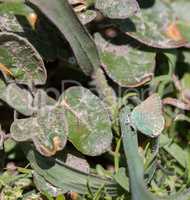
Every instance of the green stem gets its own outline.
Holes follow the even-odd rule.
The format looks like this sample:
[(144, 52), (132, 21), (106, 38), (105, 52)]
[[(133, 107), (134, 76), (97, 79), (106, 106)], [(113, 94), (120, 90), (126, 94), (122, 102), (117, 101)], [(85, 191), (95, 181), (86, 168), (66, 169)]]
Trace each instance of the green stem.
[(120, 119), (122, 135), (123, 144), (125, 155), (127, 159), (128, 168), (130, 180), (130, 185), (132, 196), (132, 200), (155, 200), (151, 193), (150, 193), (146, 190), (143, 175), (144, 177), (144, 171), (143, 162), (138, 152), (138, 143), (137, 136), (136, 132), (132, 129), (130, 125), (126, 123), (128, 115), (130, 112), (129, 108), (125, 107), (120, 114)]
[(120, 138), (117, 142), (116, 148), (114, 154), (114, 160), (115, 172), (117, 173), (119, 170), (119, 160), (120, 156), (119, 152), (121, 145), (121, 140)]
[(160, 197), (154, 195), (146, 189), (146, 185), (144, 181), (144, 168), (142, 160), (138, 152), (138, 144), (137, 135), (136, 133), (127, 122), (128, 115), (130, 114), (130, 110), (127, 106), (121, 111), (120, 116), (120, 120), (122, 136), (124, 151), (127, 161), (128, 168), (130, 180), (130, 185), (132, 196), (132, 200), (189, 200), (190, 198), (190, 189), (188, 189), (184, 191), (170, 196)]
[(92, 76), (93, 79), (95, 83), (94, 83), (96, 87), (98, 93), (101, 98), (107, 106), (107, 109), (110, 113), (113, 119), (115, 118), (115, 116), (117, 109), (117, 102), (116, 95), (113, 89), (109, 86), (103, 71), (101, 68), (98, 68), (94, 73)]

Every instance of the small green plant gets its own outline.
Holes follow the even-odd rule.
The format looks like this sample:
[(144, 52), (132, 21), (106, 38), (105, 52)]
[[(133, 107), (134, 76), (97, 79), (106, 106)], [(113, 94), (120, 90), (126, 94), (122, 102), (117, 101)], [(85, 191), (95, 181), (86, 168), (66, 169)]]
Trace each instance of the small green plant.
[(190, 153), (189, 149), (190, 71), (190, 48), (189, 14), (190, 4), (189, 0), (152, 0), (148, 1), (132, 0), (0, 0), (0, 98), (1, 102), (0, 133), (0, 199), (7, 200), (62, 200), (66, 199), (103, 200), (163, 200), (190, 200)]

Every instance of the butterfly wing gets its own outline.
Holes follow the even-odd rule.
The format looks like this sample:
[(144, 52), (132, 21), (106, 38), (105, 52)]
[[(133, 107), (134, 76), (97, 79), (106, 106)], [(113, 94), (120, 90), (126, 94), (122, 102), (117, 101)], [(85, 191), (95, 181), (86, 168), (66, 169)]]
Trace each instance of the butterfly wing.
[(153, 137), (155, 137), (161, 134), (161, 133), (164, 128), (165, 121), (163, 116), (162, 113), (162, 103), (159, 95), (155, 93), (155, 94), (152, 95), (139, 105), (136, 107), (134, 109), (131, 114), (131, 121), (134, 126), (141, 132), (146, 135)]

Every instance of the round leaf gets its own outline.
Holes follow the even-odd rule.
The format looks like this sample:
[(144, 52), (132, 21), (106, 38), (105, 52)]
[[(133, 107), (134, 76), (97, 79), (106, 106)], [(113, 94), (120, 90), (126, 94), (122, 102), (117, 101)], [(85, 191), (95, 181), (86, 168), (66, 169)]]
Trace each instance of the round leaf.
[(0, 32), (0, 63), (6, 68), (7, 68), (9, 72), (2, 70), (3, 73), (5, 77), (8, 82), (12, 82), (14, 80), (18, 83), (26, 84), (30, 84), (32, 83), (36, 85), (40, 84), (45, 84), (47, 76), (46, 74), (46, 70), (42, 59), (38, 53), (30, 43), (25, 39), (15, 34), (11, 33), (2, 32), (1, 34)]
[(25, 89), (20, 88), (20, 87), (13, 83), (11, 84), (10, 84), (5, 88), (0, 97), (3, 101), (5, 101), (8, 105), (16, 110), (26, 116), (31, 116), (33, 113), (33, 108), (32, 106), (33, 98), (29, 91)]
[[(172, 9), (169, 4), (166, 3), (162, 0), (156, 0), (152, 5), (151, 2), (142, 2), (142, 6), (144, 6), (144, 8), (142, 7), (140, 12), (133, 16), (129, 19), (116, 21), (117, 24), (121, 31), (147, 45), (150, 46), (158, 48), (174, 48), (183, 46), (187, 44), (187, 42), (181, 33), (176, 25), (176, 21), (177, 17)], [(145, 7), (145, 4), (149, 4), (147, 5)]]
[(96, 156), (101, 154), (107, 151), (110, 147), (112, 140), (111, 122), (110, 121), (109, 116), (101, 100), (88, 90), (82, 87), (72, 87), (65, 91), (65, 95), (61, 95), (60, 104), (64, 106), (66, 110), (66, 115), (68, 123), (69, 129), (69, 133), (68, 138), (73, 145), (81, 152), (88, 155), (92, 156)]
[(43, 155), (49, 156), (53, 155), (58, 151), (62, 150), (66, 144), (68, 131), (67, 122), (65, 118), (64, 110), (62, 107), (58, 106), (57, 107), (53, 107), (53, 109), (50, 107), (45, 107), (38, 112), (37, 119), (40, 128), (44, 131), (40, 133), (42, 134), (34, 135), (33, 140), (39, 152)]
[(65, 56), (65, 48), (63, 40), (60, 36), (59, 31), (41, 14), (35, 11), (25, 4), (20, 2), (20, 3), (11, 2), (7, 3), (0, 4), (0, 30), (10, 32), (16, 33), (22, 36), (32, 43), (38, 51), (43, 58), (49, 61), (55, 60), (56, 58)]
[(34, 118), (30, 117), (32, 118), (21, 119), (15, 120), (12, 124), (10, 129), (11, 135), (13, 139), (19, 142), (27, 141), (31, 139), (32, 135), (33, 135), (39, 132), (39, 127), (36, 118)]
[(140, 85), (146, 82), (151, 80), (153, 73), (155, 65), (155, 53), (148, 51), (143, 51), (143, 49), (140, 49), (138, 44), (133, 43), (125, 38), (123, 38), (119, 44), (115, 43), (118, 41), (108, 41), (104, 39), (98, 32), (95, 36), (95, 41), (98, 47), (102, 64), (102, 65), (111, 79), (113, 80), (121, 86), (126, 87), (135, 87)]
[(96, 0), (96, 2), (95, 7), (101, 11), (104, 15), (110, 18), (120, 19), (124, 19), (130, 17), (128, 16), (132, 16), (136, 11), (137, 13), (138, 7), (139, 9), (138, 4), (136, 0), (118, 0), (120, 1), (112, 0)]
[(33, 140), (35, 146), (38, 151), (43, 155), (49, 157), (49, 156), (53, 156), (58, 151), (62, 150), (66, 144), (68, 131), (67, 130), (67, 123), (65, 119), (64, 110), (63, 108), (58, 106), (59, 107), (52, 107), (54, 108), (46, 107), (42, 109), (41, 109), (36, 118), (19, 119), (13, 122), (11, 126), (11, 132), (12, 136), (16, 141), (20, 141)]

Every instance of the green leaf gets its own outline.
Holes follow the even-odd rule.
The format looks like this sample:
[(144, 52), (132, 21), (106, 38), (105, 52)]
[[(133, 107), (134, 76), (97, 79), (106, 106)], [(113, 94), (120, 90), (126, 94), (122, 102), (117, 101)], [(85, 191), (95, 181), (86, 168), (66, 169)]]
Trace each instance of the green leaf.
[(16, 33), (24, 37), (33, 44), (43, 58), (49, 61), (55, 60), (57, 58), (65, 56), (65, 50), (64, 41), (61, 37), (59, 31), (41, 14), (35, 11), (24, 3), (17, 3), (13, 2), (5, 3), (0, 4), (0, 30), (4, 31)]
[[(178, 0), (173, 0), (171, 3), (170, 1), (171, 5), (171, 6), (174, 11), (178, 17), (177, 26), (185, 39), (189, 42), (190, 42), (190, 16), (189, 12), (190, 6), (190, 2), (188, 0), (184, 0), (176, 1)], [(186, 46), (189, 47), (189, 44)]]
[[(178, 1), (176, 0), (172, 0), (174, 1), (170, 2), (172, 8), (178, 17), (177, 26), (182, 34), (182, 35), (188, 42), (189, 43), (190, 41), (190, 16), (189, 12), (190, 6), (190, 2), (187, 0), (182, 0)], [(189, 47), (189, 44), (188, 44), (185, 46)]]
[(4, 199), (8, 199), (6, 200), (13, 199), (18, 199), (22, 197), (23, 190), (19, 187), (13, 187), (7, 186), (3, 188), (1, 192), (1, 198)]
[(41, 176), (35, 172), (34, 173), (34, 183), (35, 185), (41, 193), (50, 195), (51, 196), (56, 197), (60, 194), (61, 194), (68, 192), (63, 189), (59, 188), (58, 188), (52, 185), (45, 180), (43, 176)]
[(6, 31), (9, 32), (15, 32), (20, 33), (24, 32), (24, 28), (19, 22), (15, 15), (6, 13), (4, 14), (1, 13), (0, 16), (0, 30), (6, 32)]
[(99, 155), (105, 152), (110, 148), (112, 140), (111, 122), (108, 114), (102, 101), (96, 96), (87, 89), (80, 87), (71, 87), (61, 96), (60, 101), (60, 105), (64, 106), (69, 127), (69, 133), (68, 138), (78, 150), (84, 154), (95, 156)]
[(11, 2), (16, 3), (21, 3), (22, 1), (22, 3), (26, 1), (24, 0), (0, 0), (0, 2), (6, 3), (4, 2), (8, 3), (6, 2), (10, 2), (13, 3)]
[[(38, 53), (30, 43), (25, 39), (17, 35), (12, 33), (11, 33), (4, 32), (0, 33), (0, 63), (3, 67), (0, 68), (0, 70), (2, 70), (4, 76), (8, 82), (13, 82), (13, 80), (17, 82), (18, 83), (27, 84), (31, 84), (40, 85), (45, 84), (47, 76), (46, 74), (46, 70), (42, 59)], [(8, 70), (4, 70), (5, 67)]]
[(29, 13), (31, 13), (34, 11), (29, 7), (24, 4), (25, 3), (19, 2), (14, 2), (16, 1), (12, 2), (14, 1), (10, 2), (12, 1), (8, 2), (7, 1), (5, 2), (0, 4), (0, 14), (13, 13), (11, 14), (18, 15), (22, 15), (27, 17)]
[(177, 22), (177, 26), (185, 39), (189, 42), (190, 42), (190, 33), (189, 29), (190, 27), (190, 23), (189, 22), (179, 21)]
[[(56, 158), (62, 160), (64, 160), (64, 164), (69, 167), (78, 171), (83, 172), (87, 174), (89, 174), (90, 170), (90, 167), (84, 156), (77, 151), (76, 151), (72, 149), (67, 149), (62, 152), (59, 153)], [(62, 188), (58, 188), (52, 185), (46, 181), (43, 177), (36, 173), (34, 173), (34, 177), (35, 183), (38, 189), (42, 192), (46, 194), (48, 194), (55, 197), (56, 196), (58, 196), (58, 194), (62, 194), (68, 192)]]
[(111, 179), (109, 179), (101, 177), (94, 175), (83, 173), (66, 165), (62, 160), (55, 158), (46, 158), (37, 153), (29, 144), (27, 144), (23, 146), (25, 152), (28, 160), (29, 160), (32, 167), (35, 171), (37, 173), (41, 176), (48, 182), (52, 185), (57, 188), (64, 189), (64, 191), (70, 192), (71, 191), (76, 192), (80, 194), (86, 194), (88, 190), (87, 188), (87, 184), (88, 184), (92, 191), (95, 192), (101, 187), (104, 186), (107, 193), (111, 195), (112, 196), (117, 196), (118, 188), (117, 189), (117, 184)]
[(124, 107), (120, 114), (120, 121), (122, 134), (123, 138), (122, 137), (125, 155), (127, 159), (128, 168), (130, 180), (130, 184), (132, 196), (132, 200), (140, 200), (138, 199), (145, 200), (155, 200), (157, 199), (152, 196), (152, 194), (147, 191), (145, 185), (143, 176), (144, 176), (143, 162), (138, 152), (138, 148), (137, 133), (126, 123), (128, 115), (129, 115), (130, 111), (128, 107)]
[(49, 107), (45, 107), (38, 112), (36, 118), (19, 119), (15, 120), (11, 126), (11, 134), (13, 138), (17, 141), (22, 141), (33, 140), (34, 143), (36, 148), (42, 155), (47, 156), (51, 156), (55, 154), (64, 148), (66, 144), (68, 131), (67, 124), (65, 117), (64, 110), (62, 107), (58, 106), (56, 107), (51, 108)]
[(28, 0), (37, 7), (51, 20), (66, 38), (71, 46), (73, 51), (80, 66), (84, 73), (88, 75), (91, 75), (100, 65), (98, 54), (96, 47), (91, 37), (87, 31), (82, 25), (69, 4), (66, 0), (59, 0), (55, 1), (49, 0)]
[(126, 169), (124, 168), (119, 168), (118, 172), (117, 172), (114, 176), (115, 181), (127, 191), (129, 191), (129, 180), (126, 176)]
[(95, 7), (101, 11), (104, 15), (105, 16), (111, 18), (120, 19), (124, 19), (129, 17), (133, 15), (134, 15), (134, 13), (138, 11), (139, 7), (138, 8), (138, 4), (136, 0), (117, 0), (119, 1), (111, 0), (96, 0)]
[[(22, 33), (26, 31), (28, 29), (32, 28), (31, 26), (35, 24), (35, 22), (30, 23), (31, 21), (30, 19), (30, 15), (36, 15), (33, 9), (32, 9), (28, 6), (22, 2), (8, 1), (10, 2), (4, 2), (0, 4), (0, 30), (3, 31), (18, 33)], [(29, 22), (30, 24), (29, 26)]]
[(21, 119), (15, 120), (12, 124), (10, 129), (11, 135), (13, 139), (19, 142), (31, 140), (32, 136), (39, 133), (38, 129), (37, 122), (36, 118), (30, 117), (32, 118)]
[(174, 143), (172, 143), (172, 140), (167, 137), (169, 136), (161, 134), (160, 141), (161, 144), (160, 144), (164, 150), (172, 156), (182, 167), (186, 168), (187, 162), (188, 164), (187, 156), (188, 156), (185, 150), (182, 149), (178, 144)]
[(83, 25), (87, 24), (94, 20), (95, 19), (97, 15), (95, 11), (93, 10), (88, 10), (84, 12), (78, 14), (79, 19)]
[(149, 46), (159, 48), (174, 48), (183, 46), (187, 44), (176, 25), (176, 20), (177, 18), (175, 14), (170, 5), (163, 0), (157, 0), (152, 3), (152, 1), (144, 2), (141, 3), (141, 12), (139, 12), (134, 16), (129, 19), (123, 20), (117, 20), (116, 23), (121, 31), (143, 43)]
[(57, 106), (52, 108), (50, 107), (45, 107), (40, 110), (37, 115), (37, 120), (40, 127), (43, 130), (42, 134), (38, 133), (39, 134), (34, 137), (33, 138), (34, 144), (36, 145), (37, 149), (42, 155), (49, 156), (53, 155), (58, 151), (62, 150), (65, 146), (67, 141), (68, 127), (67, 122), (65, 116), (64, 110), (61, 106)]
[(2, 94), (3, 94), (7, 86), (5, 82), (1, 77), (0, 79), (0, 98), (2, 98)]
[(190, 7), (190, 2), (187, 0), (173, 0), (169, 2), (171, 3), (170, 4), (174, 12), (175, 12), (179, 19), (187, 21), (190, 21), (190, 15), (189, 11)]
[(32, 106), (33, 98), (31, 94), (28, 90), (20, 88), (19, 86), (13, 83), (7, 86), (2, 93), (1, 97), (0, 95), (0, 99), (1, 99), (8, 104), (8, 105), (16, 110), (26, 116), (30, 116), (33, 114), (33, 110), (34, 111)]
[(100, 53), (100, 57), (102, 65), (111, 79), (112, 79), (121, 86), (126, 87), (134, 87), (142, 84), (152, 79), (155, 65), (155, 53), (150, 51), (141, 49), (138, 44), (133, 42), (128, 38), (117, 37), (117, 38), (111, 41), (108, 41), (102, 37), (99, 33), (95, 33), (95, 41)]

